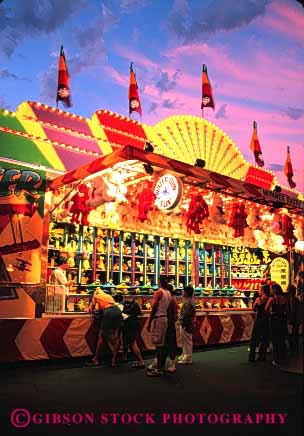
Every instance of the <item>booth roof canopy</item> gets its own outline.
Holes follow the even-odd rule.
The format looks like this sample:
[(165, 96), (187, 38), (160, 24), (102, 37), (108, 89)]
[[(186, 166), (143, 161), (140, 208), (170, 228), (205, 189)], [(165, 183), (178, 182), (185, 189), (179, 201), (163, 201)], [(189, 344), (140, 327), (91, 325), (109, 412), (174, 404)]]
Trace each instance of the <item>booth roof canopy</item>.
[[(155, 153), (193, 166), (198, 159), (204, 161), (205, 169), (267, 189), (272, 189), (278, 184), (273, 172), (248, 163), (228, 135), (215, 125), (204, 119), (188, 115), (171, 117), (163, 120), (154, 126), (147, 125), (107, 110), (97, 110), (90, 119), (67, 112), (57, 108), (33, 102), (22, 102), (14, 113), (0, 109), (0, 157), (42, 166), (47, 169), (57, 170), (62, 173), (73, 170), (128, 145), (143, 150), (147, 142), (153, 145)], [(284, 193), (298, 198), (301, 194), (286, 187), (282, 187)]]
[[(280, 192), (268, 190), (254, 185), (245, 181), (236, 180), (228, 176), (222, 175), (198, 166), (192, 165), (151, 152), (143, 150), (130, 146), (125, 146), (105, 156), (98, 158), (94, 161), (58, 177), (49, 182), (48, 189), (54, 191), (63, 186), (72, 184), (112, 167), (116, 167), (121, 163), (127, 162), (138, 163), (150, 164), (156, 170), (162, 174), (164, 170), (174, 174), (182, 179), (184, 184), (201, 188), (211, 191), (265, 205), (276, 207), (280, 204), (296, 214), (304, 215), (304, 201), (290, 196)], [(143, 168), (140, 172), (144, 173)]]

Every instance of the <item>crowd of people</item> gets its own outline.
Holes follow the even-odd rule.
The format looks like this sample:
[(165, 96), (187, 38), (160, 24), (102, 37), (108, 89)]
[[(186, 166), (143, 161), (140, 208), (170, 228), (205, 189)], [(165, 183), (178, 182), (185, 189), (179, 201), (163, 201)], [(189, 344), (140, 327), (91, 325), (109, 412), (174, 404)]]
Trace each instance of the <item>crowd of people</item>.
[(292, 284), (288, 285), (287, 293), (284, 293), (280, 285), (269, 280), (262, 284), (260, 290), (253, 303), (253, 309), (256, 313), (256, 317), (249, 348), (249, 361), (253, 363), (256, 359), (256, 351), (258, 347), (258, 361), (265, 361), (267, 352), (271, 344), (273, 356), (272, 364), (276, 366), (284, 363), (288, 357), (292, 356), (299, 351), (300, 327), (303, 326), (304, 289), (304, 272), (300, 272), (296, 286)]
[[(193, 299), (194, 290), (192, 286), (186, 286), (183, 291), (183, 304), (180, 311), (174, 293), (174, 287), (167, 278), (163, 278), (158, 289), (154, 294), (152, 299), (150, 316), (147, 322), (147, 330), (151, 336), (151, 342), (155, 346), (156, 352), (153, 362), (147, 368), (138, 345), (141, 329), (140, 319), (141, 309), (135, 299), (123, 301), (122, 295), (118, 293), (113, 297), (100, 288), (95, 291), (91, 304), (91, 308), (98, 330), (98, 337), (94, 356), (86, 365), (101, 366), (100, 355), (104, 342), (111, 351), (112, 358), (111, 365), (116, 367), (118, 351), (122, 348), (126, 359), (129, 348), (136, 358), (133, 367), (142, 369), (146, 368), (146, 375), (150, 377), (158, 377), (168, 373), (174, 373), (176, 369), (176, 363), (185, 364), (192, 364), (193, 341), (192, 337), (195, 327), (195, 317), (196, 311)], [(178, 325), (182, 348), (182, 354), (178, 356), (176, 324)]]
[[(154, 360), (147, 368), (139, 347), (141, 327), (141, 308), (134, 298), (124, 301), (122, 294), (110, 295), (100, 288), (96, 289), (89, 309), (94, 316), (98, 334), (96, 347), (94, 355), (88, 365), (99, 366), (102, 347), (106, 343), (112, 354), (112, 366), (116, 366), (118, 354), (122, 347), (125, 361), (129, 350), (134, 354), (136, 360), (132, 365), (137, 368), (146, 369), (147, 376), (155, 377), (176, 371), (176, 363), (187, 364), (192, 364), (193, 334), (195, 328), (196, 310), (193, 298), (194, 290), (192, 286), (186, 286), (183, 291), (183, 303), (180, 311), (174, 293), (174, 287), (166, 276), (161, 281), (159, 288), (154, 294), (152, 299), (150, 316), (147, 323), (147, 330), (151, 336), (151, 342), (155, 346), (156, 352)], [(267, 352), (271, 346), (273, 355), (272, 365), (281, 365), (287, 357), (298, 352), (301, 324), (303, 330), (304, 306), (304, 264), (297, 276), (296, 285), (290, 284), (285, 294), (280, 285), (274, 282), (268, 277), (263, 283), (253, 301), (253, 309), (256, 314), (249, 350), (249, 362), (257, 361), (266, 361)], [(59, 266), (53, 272), (50, 282), (64, 286), (67, 282), (64, 272), (66, 263), (63, 258)], [(180, 339), (182, 347), (182, 354), (178, 357), (177, 335), (176, 326), (178, 326)]]

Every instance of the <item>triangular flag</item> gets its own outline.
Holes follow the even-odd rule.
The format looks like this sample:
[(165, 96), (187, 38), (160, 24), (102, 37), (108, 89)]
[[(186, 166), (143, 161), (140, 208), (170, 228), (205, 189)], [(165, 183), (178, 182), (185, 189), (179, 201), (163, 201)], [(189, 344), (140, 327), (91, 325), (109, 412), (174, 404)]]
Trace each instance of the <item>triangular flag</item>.
[(203, 64), (202, 75), (202, 94), (201, 109), (203, 109), (206, 107), (210, 107), (214, 109), (215, 105), (214, 106), (214, 101), (212, 93), (212, 88), (208, 77), (207, 68), (205, 64)]
[(264, 161), (259, 141), (257, 134), (257, 124), (255, 120), (253, 123), (253, 132), (250, 145), (250, 148), (254, 154), (256, 164), (261, 167), (265, 166), (264, 165)]
[(287, 147), (287, 156), (286, 161), (284, 167), (284, 173), (286, 176), (287, 177), (290, 188), (294, 189), (296, 186), (296, 184), (293, 179), (293, 171), (290, 154), (290, 149), (288, 145)]
[(133, 63), (131, 63), (130, 68), (130, 80), (128, 96), (129, 102), (129, 116), (133, 111), (138, 112), (142, 117), (142, 110), (140, 100), (139, 98), (138, 87), (136, 79), (136, 75), (133, 69)]
[(65, 56), (63, 48), (63, 46), (61, 46), (60, 54), (59, 58), (58, 77), (58, 85), (56, 102), (58, 107), (58, 101), (62, 101), (65, 107), (72, 107), (71, 101), (71, 98), (69, 84), (69, 75), (66, 63)]

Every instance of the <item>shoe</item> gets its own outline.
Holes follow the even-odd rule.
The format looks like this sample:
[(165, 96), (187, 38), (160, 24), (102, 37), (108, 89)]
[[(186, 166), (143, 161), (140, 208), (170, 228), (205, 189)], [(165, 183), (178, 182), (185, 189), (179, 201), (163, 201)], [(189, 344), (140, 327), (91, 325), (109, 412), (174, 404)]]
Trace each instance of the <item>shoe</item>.
[(96, 361), (89, 361), (85, 363), (84, 366), (89, 367), (96, 367), (101, 366), (101, 363)]
[(157, 369), (153, 369), (151, 370), (146, 372), (146, 375), (150, 377), (159, 377), (163, 375), (164, 375), (164, 371), (162, 370)]
[(165, 368), (165, 372), (168, 373), (174, 373), (176, 372), (176, 368), (175, 366), (173, 367), (174, 366), (169, 366), (166, 370)]
[(274, 366), (279, 366), (279, 362), (278, 364), (274, 359), (272, 362), (273, 367)]
[(145, 368), (145, 364), (141, 364), (138, 362), (134, 362), (132, 365), (133, 368), (139, 369), (143, 369)]
[(179, 360), (178, 363), (181, 364), (191, 364), (193, 363), (192, 359), (182, 359), (184, 360)]
[(151, 364), (148, 366), (148, 370), (157, 369), (157, 360), (153, 360)]
[(183, 353), (182, 355), (180, 355), (177, 359), (178, 362), (182, 360), (184, 360), (185, 356)]

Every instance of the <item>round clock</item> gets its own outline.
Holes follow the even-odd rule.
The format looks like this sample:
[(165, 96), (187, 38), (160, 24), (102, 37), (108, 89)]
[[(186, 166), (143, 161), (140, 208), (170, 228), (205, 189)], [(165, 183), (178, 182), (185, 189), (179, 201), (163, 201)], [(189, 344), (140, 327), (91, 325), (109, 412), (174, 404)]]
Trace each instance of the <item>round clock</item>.
[(155, 203), (158, 208), (162, 210), (169, 210), (175, 208), (179, 202), (181, 198), (182, 194), (182, 184), (181, 180), (171, 174), (165, 174), (159, 178), (155, 186), (154, 193), (156, 197)]

